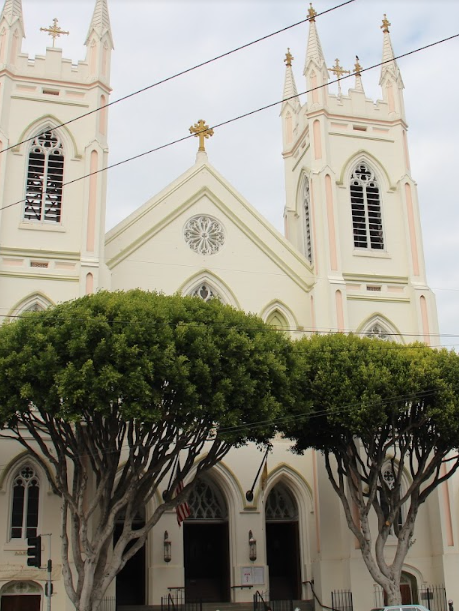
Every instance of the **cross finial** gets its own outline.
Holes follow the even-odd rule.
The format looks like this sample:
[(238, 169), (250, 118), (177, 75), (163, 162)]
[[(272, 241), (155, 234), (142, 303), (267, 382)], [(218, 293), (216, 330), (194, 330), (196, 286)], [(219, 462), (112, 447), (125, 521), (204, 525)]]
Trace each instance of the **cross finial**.
[(380, 26), (384, 33), (389, 33), (389, 27), (391, 24), (387, 18), (386, 14), (384, 14), (384, 19), (383, 17), (382, 25)]
[(62, 35), (69, 35), (70, 31), (63, 31), (58, 24), (58, 19), (54, 17), (53, 21), (53, 25), (48, 28), (40, 28), (40, 31), (47, 32), (53, 39), (53, 49), (55, 46), (55, 40), (56, 38), (61, 36)]
[(359, 61), (359, 58), (356, 54), (355, 59), (356, 59), (354, 68), (354, 72), (356, 76), (360, 76), (361, 75), (362, 67)]
[(331, 72), (337, 77), (337, 79), (339, 95), (341, 95), (341, 88), (340, 79), (343, 74), (350, 74), (350, 70), (345, 70), (340, 66), (338, 57), (335, 60), (335, 65), (332, 67), (327, 69)]
[(317, 14), (312, 5), (312, 3), (310, 3), (310, 7), (308, 10), (308, 18), (310, 22), (315, 22), (315, 17)]
[(290, 48), (289, 47), (284, 60), (284, 61), (287, 67), (291, 67), (292, 65), (292, 61), (294, 58), (290, 52)]
[(201, 119), (194, 125), (189, 128), (190, 133), (196, 135), (194, 136), (199, 137), (199, 145), (198, 152), (205, 152), (205, 145), (204, 147), (205, 140), (214, 135), (214, 130), (207, 125), (206, 125), (205, 121)]

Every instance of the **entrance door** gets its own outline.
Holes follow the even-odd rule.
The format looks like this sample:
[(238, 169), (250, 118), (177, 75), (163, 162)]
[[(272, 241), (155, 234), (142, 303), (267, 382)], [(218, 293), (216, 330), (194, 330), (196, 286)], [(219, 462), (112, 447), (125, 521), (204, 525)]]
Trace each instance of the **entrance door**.
[(267, 561), (269, 568), (270, 594), (270, 600), (299, 600), (301, 596), (300, 593), (300, 575), (297, 522), (268, 522), (266, 525), (267, 547)]
[(194, 523), (190, 521), (184, 521), (184, 528), (185, 593), (187, 602), (199, 600), (206, 602), (230, 602), (229, 573), (228, 523)]
[(299, 600), (301, 596), (301, 580), (299, 534), (298, 529), (298, 507), (295, 499), (287, 487), (280, 481), (272, 489), (267, 498), (265, 507), (267, 563), (269, 567), (270, 600)]
[(7, 595), (1, 597), (1, 611), (40, 611), (41, 599), (41, 595)]

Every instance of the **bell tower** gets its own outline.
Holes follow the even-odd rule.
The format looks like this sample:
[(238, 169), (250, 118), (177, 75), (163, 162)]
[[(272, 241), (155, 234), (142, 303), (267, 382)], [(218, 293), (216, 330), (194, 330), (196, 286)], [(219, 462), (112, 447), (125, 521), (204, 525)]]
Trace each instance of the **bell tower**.
[(60, 36), (70, 32), (61, 28), (56, 18), (51, 26), (33, 25), (52, 37), (52, 46), (47, 46), (45, 54), (30, 58), (20, 50), (24, 33), (22, 0), (6, 0), (0, 18), (0, 226), (0, 314), (17, 315), (26, 309), (41, 307), (80, 296), (108, 286), (108, 274), (103, 257), (105, 222), (106, 173), (98, 171), (107, 165), (107, 108), (110, 92), (110, 60), (113, 47), (107, 0), (97, 0), (86, 40), (87, 50), (86, 59), (75, 64), (63, 57), (59, 44)]
[[(431, 335), (438, 332), (434, 295), (427, 286), (416, 185), (411, 176), (403, 95), (403, 82), (393, 51), (389, 30), (390, 24), (385, 14), (382, 23), (383, 47), (380, 83), (383, 98), (374, 102), (365, 95), (360, 58), (356, 56), (353, 70), (345, 70), (337, 58), (334, 65), (326, 62), (317, 31), (316, 14), (312, 6), (309, 10), (309, 29), (304, 75), (306, 79), (307, 99), (302, 106), (296, 92), (290, 50), (286, 68), (283, 105), (281, 112), (286, 187), (285, 226), (286, 236), (307, 259), (315, 276), (315, 284), (310, 295), (312, 316), (311, 331), (357, 332), (407, 342), (418, 340), (431, 344)], [(345, 93), (345, 74), (350, 74), (353, 86)], [(333, 76), (336, 93), (330, 92), (329, 73)]]

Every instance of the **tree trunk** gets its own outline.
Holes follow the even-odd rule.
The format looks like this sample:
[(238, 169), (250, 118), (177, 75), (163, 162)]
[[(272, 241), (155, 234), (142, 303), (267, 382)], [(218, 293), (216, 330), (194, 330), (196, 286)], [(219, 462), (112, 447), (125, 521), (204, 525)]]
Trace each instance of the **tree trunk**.
[(387, 596), (387, 605), (391, 606), (396, 605), (401, 605), (402, 601), (401, 597), (400, 584), (398, 580), (391, 579), (387, 584), (384, 590)]

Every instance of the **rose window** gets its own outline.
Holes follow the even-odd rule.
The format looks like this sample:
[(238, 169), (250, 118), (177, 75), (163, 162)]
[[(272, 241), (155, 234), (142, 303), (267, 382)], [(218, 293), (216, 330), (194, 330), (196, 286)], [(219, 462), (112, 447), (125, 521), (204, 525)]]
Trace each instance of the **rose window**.
[(206, 255), (211, 255), (217, 253), (223, 245), (225, 240), (224, 230), (221, 224), (214, 218), (207, 216), (197, 216), (190, 219), (186, 224), (184, 230), (184, 239), (190, 248), (199, 254)]

